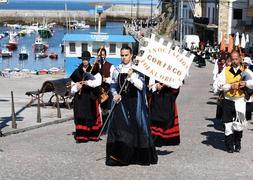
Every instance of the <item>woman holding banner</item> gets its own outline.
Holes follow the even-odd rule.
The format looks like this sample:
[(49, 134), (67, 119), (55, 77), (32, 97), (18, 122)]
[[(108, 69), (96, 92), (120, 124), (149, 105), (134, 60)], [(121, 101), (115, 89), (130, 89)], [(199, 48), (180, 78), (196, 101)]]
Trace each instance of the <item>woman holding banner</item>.
[(155, 145), (159, 147), (163, 146), (172, 145), (178, 145), (180, 142), (179, 126), (178, 119), (178, 114), (176, 104), (176, 99), (179, 93), (179, 89), (174, 89), (167, 86), (154, 80), (155, 79), (150, 79), (149, 82), (149, 88), (151, 92), (149, 98), (149, 118), (151, 125), (151, 129)]
[(157, 154), (153, 142), (147, 117), (147, 109), (145, 99), (145, 92), (144, 79), (141, 74), (132, 70), (132, 49), (129, 47), (123, 47), (121, 50), (121, 56), (122, 62), (114, 71), (112, 79), (111, 90), (113, 95), (113, 99), (116, 104), (112, 110), (112, 116), (109, 123), (108, 130), (108, 135), (106, 149), (106, 165), (111, 166), (123, 166), (131, 164), (149, 165), (157, 163)]

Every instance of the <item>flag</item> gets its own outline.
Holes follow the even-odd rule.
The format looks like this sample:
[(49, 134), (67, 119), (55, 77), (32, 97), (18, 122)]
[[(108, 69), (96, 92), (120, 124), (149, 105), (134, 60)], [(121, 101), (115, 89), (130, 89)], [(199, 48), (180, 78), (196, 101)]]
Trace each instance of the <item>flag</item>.
[(233, 50), (234, 41), (232, 36), (230, 33), (229, 37), (228, 50), (228, 51), (230, 54)]
[(222, 39), (220, 45), (220, 51), (225, 51), (226, 50), (225, 43), (225, 33), (222, 33)]

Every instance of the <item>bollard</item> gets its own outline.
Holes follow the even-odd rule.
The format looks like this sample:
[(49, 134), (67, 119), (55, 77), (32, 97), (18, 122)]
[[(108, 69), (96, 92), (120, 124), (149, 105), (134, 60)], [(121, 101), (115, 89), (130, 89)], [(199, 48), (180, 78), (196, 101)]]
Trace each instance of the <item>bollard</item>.
[(38, 98), (37, 111), (37, 123), (41, 123), (41, 115), (40, 104), (40, 100), (39, 89), (38, 92)]
[(59, 98), (57, 94), (56, 93), (56, 97), (57, 109), (57, 117), (60, 118), (61, 118), (61, 113), (60, 109)]
[(16, 129), (17, 127), (16, 121), (16, 117), (14, 103), (13, 91), (11, 91), (11, 95), (12, 105), (12, 128)]

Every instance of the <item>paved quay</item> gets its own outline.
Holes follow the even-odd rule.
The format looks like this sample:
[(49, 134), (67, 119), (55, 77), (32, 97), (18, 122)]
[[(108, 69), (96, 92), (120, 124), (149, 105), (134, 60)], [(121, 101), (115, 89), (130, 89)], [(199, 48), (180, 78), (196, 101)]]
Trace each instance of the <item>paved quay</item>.
[[(104, 179), (142, 179), (199, 180), (249, 180), (253, 179), (253, 145), (252, 141), (253, 137), (253, 126), (251, 120), (245, 132), (242, 141), (242, 149), (240, 153), (230, 154), (223, 150), (225, 149), (223, 140), (224, 136), (219, 123), (214, 117), (216, 109), (215, 98), (211, 91), (212, 75), (212, 70), (213, 64), (207, 62), (207, 67), (203, 68), (198, 68), (193, 64), (190, 70), (190, 75), (186, 80), (186, 84), (182, 87), (177, 101), (179, 110), (181, 141), (180, 146), (173, 146), (158, 148), (159, 161), (157, 165), (146, 166), (132, 165), (125, 167), (107, 167), (104, 163), (106, 137), (102, 137), (102, 140), (96, 143), (92, 142), (84, 144), (76, 144), (73, 138), (74, 124), (70, 121), (0, 138), (0, 179), (34, 179), (38, 180), (43, 179)], [(10, 115), (10, 109), (4, 108), (5, 113), (2, 112), (3, 105), (10, 95), (8, 86), (15, 87), (20, 94), (13, 92), (19, 96), (15, 98), (20, 99), (25, 89), (24, 86), (17, 87), (15, 83), (8, 83), (13, 81), (0, 79), (1, 91), (1, 116), (5, 117)], [(30, 83), (35, 83), (39, 80), (32, 79)], [(36, 114), (32, 120), (36, 122)], [(6, 84), (4, 87), (2, 83)]]
[[(61, 108), (61, 118), (57, 118), (57, 108), (50, 106), (41, 107), (41, 123), (37, 123), (37, 100), (29, 107), (25, 106), (31, 101), (31, 97), (24, 94), (28, 91), (35, 91), (41, 89), (42, 85), (45, 81), (59, 79), (64, 77), (64, 75), (31, 75), (17, 78), (8, 78), (0, 77), (0, 85), (1, 89), (0, 94), (0, 127), (3, 134), (8, 135), (16, 132), (20, 132), (26, 130), (46, 125), (55, 122), (59, 122), (67, 120), (73, 117), (72, 109)], [(11, 91), (13, 91), (14, 101), (14, 105), (16, 116), (17, 129), (12, 129), (12, 116)], [(44, 94), (43, 99), (44, 102), (47, 103), (52, 95), (52, 91)]]

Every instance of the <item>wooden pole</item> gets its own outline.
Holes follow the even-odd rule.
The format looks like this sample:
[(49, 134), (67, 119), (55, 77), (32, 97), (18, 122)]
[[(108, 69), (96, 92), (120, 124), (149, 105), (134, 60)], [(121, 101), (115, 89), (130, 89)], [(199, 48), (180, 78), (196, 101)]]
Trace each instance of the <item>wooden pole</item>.
[(41, 116), (40, 103), (40, 92), (38, 88), (38, 97), (37, 110), (37, 123), (41, 123)]
[(61, 113), (60, 109), (59, 98), (57, 94), (56, 93), (56, 97), (57, 109), (57, 117), (60, 118), (61, 118)]
[(11, 91), (11, 95), (12, 105), (12, 128), (16, 129), (17, 127), (16, 121), (16, 117), (14, 103), (13, 91)]

